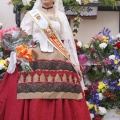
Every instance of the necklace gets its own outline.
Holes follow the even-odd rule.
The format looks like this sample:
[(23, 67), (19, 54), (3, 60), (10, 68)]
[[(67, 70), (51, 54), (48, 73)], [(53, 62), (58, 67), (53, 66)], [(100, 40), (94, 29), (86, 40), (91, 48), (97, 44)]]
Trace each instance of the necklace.
[(53, 8), (53, 6), (49, 7), (47, 7), (47, 8), (43, 6), (41, 7), (48, 10)]

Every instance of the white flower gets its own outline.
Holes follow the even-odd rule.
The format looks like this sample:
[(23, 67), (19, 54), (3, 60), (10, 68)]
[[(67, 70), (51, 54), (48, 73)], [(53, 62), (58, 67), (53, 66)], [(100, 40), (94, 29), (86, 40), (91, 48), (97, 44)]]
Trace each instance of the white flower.
[(115, 36), (111, 35), (113, 36), (111, 36), (112, 40), (115, 40)]
[(93, 2), (95, 0), (89, 0), (89, 2)]
[(80, 41), (78, 41), (77, 44), (81, 49), (82, 46), (82, 42)]
[(103, 93), (99, 93), (99, 100), (102, 100), (104, 98), (102, 94)]
[(25, 5), (29, 5), (29, 4), (31, 0), (22, 0), (24, 6)]
[(98, 0), (93, 0), (94, 2), (98, 2)]
[(115, 40), (116, 39), (120, 38), (120, 33), (119, 33), (115, 36)]
[(106, 43), (102, 43), (98, 46), (102, 49), (103, 49), (107, 47), (107, 44)]
[(94, 118), (94, 114), (90, 113), (91, 120)]
[(99, 112), (102, 116), (103, 115), (107, 113), (107, 110), (103, 107), (98, 107)]
[(111, 60), (115, 60), (115, 55), (110, 55), (109, 58)]
[(18, 31), (13, 30), (12, 33), (12, 37), (16, 39), (18, 36), (20, 32)]
[(4, 69), (5, 65), (4, 67), (4, 64), (0, 63), (0, 70)]
[(81, 4), (81, 0), (76, 0), (76, 3), (77, 1), (80, 5)]
[(0, 29), (2, 29), (3, 25), (4, 24), (0, 23)]
[(118, 68), (118, 72), (120, 73), (120, 65)]
[(113, 73), (109, 70), (107, 71), (108, 75), (111, 75)]

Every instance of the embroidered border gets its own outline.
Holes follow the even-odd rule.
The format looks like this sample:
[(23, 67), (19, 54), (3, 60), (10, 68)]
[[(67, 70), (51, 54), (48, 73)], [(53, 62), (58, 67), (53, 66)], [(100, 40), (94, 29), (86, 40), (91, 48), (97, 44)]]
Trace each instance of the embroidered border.
[(80, 93), (81, 92), (80, 87), (80, 86), (73, 84), (59, 83), (34, 83), (32, 84), (29, 83), (25, 84), (18, 84), (18, 88), (17, 92), (19, 93), (24, 92), (22, 93), (27, 93), (31, 92), (29, 93), (34, 92), (32, 93), (37, 92), (54, 92), (52, 91), (57, 92), (67, 92), (76, 93)]
[(77, 99), (82, 99), (82, 94), (81, 87), (78, 85), (66, 83), (36, 83), (32, 84), (30, 83), (28, 84), (24, 83), (26, 84), (21, 83), (23, 84), (18, 84), (17, 99), (39, 99), (37, 98), (44, 99), (74, 99), (79, 100)]
[[(30, 65), (33, 70), (41, 69), (42, 70), (68, 70), (73, 72), (76, 73), (75, 69), (73, 68), (72, 64), (68, 63), (64, 61), (54, 60), (40, 60), (36, 62), (34, 61), (30, 62)], [(18, 70), (21, 71), (22, 71), (22, 69)]]

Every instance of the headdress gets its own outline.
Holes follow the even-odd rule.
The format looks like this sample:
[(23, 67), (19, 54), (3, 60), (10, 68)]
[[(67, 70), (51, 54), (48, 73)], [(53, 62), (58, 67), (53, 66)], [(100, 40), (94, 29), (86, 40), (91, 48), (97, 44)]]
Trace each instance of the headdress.
[[(58, 11), (64, 12), (64, 7), (62, 1), (63, 0), (55, 0), (54, 5), (55, 10), (60, 10)], [(35, 5), (34, 3), (33, 9), (40, 8), (42, 7), (42, 3), (41, 0), (36, 0)]]

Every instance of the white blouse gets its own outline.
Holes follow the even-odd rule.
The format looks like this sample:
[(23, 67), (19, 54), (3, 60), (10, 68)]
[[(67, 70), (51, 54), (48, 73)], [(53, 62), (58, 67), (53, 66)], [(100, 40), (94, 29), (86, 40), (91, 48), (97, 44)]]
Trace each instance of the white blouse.
[[(35, 25), (37, 24), (33, 22), (32, 19), (29, 14), (26, 14), (22, 21), (21, 26), (22, 29), (25, 30), (26, 33), (30, 35), (33, 35), (33, 40), (39, 42), (41, 51), (44, 52), (53, 52), (53, 45), (47, 40), (46, 39), (42, 34), (39, 29), (37, 25)], [(56, 32), (59, 36), (60, 38), (61, 32), (61, 24), (59, 18), (55, 15), (57, 14), (46, 14), (49, 20), (51, 25)]]
[[(76, 51), (75, 45), (73, 45), (74, 43), (74, 41), (69, 44), (69, 39), (70, 35), (67, 31), (68, 28), (69, 30), (69, 24), (65, 24), (66, 22), (61, 18), (65, 17), (65, 15), (60, 13), (61, 12), (59, 12), (54, 14), (46, 14), (53, 28), (59, 36), (62, 39), (60, 40), (65, 40), (64, 42), (64, 46), (68, 52), (71, 58), (72, 63), (76, 65), (80, 65), (79, 64)], [(46, 52), (53, 52), (53, 47), (49, 41), (47, 41), (40, 31), (36, 24), (34, 23), (29, 15), (30, 14), (26, 14), (21, 23), (21, 28), (27, 33), (30, 35), (33, 35), (33, 39), (34, 41), (38, 41), (40, 43), (40, 47), (41, 51)], [(86, 88), (84, 84), (83, 80), (83, 78), (81, 81), (81, 85), (84, 91)], [(58, 15), (59, 17), (59, 18), (57, 17)]]

